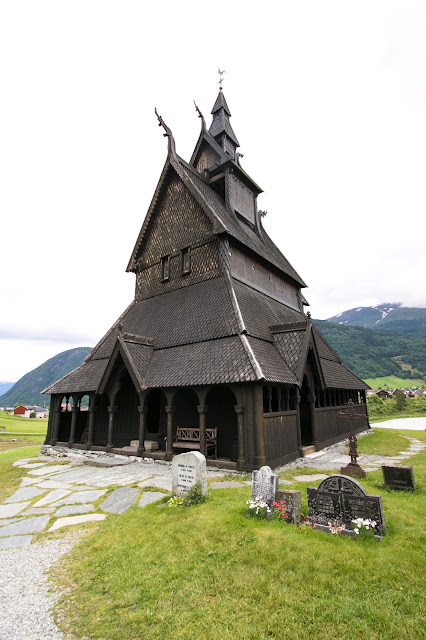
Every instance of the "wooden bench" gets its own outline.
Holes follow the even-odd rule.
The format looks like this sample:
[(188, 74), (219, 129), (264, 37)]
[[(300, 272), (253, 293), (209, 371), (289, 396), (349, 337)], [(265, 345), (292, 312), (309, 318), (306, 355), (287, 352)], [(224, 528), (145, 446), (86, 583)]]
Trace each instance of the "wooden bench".
[[(177, 427), (176, 435), (173, 444), (173, 448), (182, 449), (200, 450), (200, 428), (193, 428)], [(217, 428), (206, 428), (206, 457), (217, 458)]]

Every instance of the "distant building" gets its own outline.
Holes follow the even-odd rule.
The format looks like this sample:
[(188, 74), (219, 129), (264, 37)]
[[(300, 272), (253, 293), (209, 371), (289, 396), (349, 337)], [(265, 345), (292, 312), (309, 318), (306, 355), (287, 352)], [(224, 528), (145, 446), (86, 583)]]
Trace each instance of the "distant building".
[(14, 415), (18, 415), (24, 417), (29, 418), (32, 413), (34, 413), (36, 418), (48, 418), (48, 410), (42, 407), (31, 405), (21, 404), (16, 407), (13, 411)]

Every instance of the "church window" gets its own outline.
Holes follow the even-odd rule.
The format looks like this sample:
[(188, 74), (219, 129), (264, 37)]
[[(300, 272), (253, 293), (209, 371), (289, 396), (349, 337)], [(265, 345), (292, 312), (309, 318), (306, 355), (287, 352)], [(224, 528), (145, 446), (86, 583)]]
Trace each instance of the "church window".
[(164, 256), (161, 260), (161, 271), (162, 281), (166, 281), (169, 280), (170, 272), (170, 256)]
[(186, 274), (190, 273), (191, 269), (191, 262), (190, 249), (186, 248), (182, 250), (182, 274)]

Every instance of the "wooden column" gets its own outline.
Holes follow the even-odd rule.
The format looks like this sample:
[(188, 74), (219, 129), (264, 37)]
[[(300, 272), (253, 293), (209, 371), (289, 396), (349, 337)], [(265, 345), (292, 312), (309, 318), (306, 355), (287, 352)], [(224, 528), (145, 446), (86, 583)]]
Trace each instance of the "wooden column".
[(164, 406), (167, 413), (167, 436), (166, 459), (171, 460), (173, 456), (173, 413), (176, 407), (172, 406)]
[(299, 450), (302, 446), (301, 429), (300, 410), (300, 406), (301, 396), (299, 388), (296, 388), (295, 404), (296, 404), (295, 408), (297, 411), (296, 418), (297, 416), (297, 428), (298, 446)]
[(311, 422), (312, 438), (312, 444), (316, 445), (318, 442), (316, 423), (316, 415), (315, 408), (316, 396), (314, 395), (310, 395), (307, 399), (309, 403), (310, 415)]
[(60, 415), (62, 412), (61, 406), (59, 404), (59, 408), (54, 411), (53, 414), (53, 422), (52, 437), (50, 443), (52, 446), (56, 445), (57, 440), (58, 442), (58, 437), (60, 421)]
[(238, 469), (244, 469), (246, 463), (245, 458), (244, 435), (244, 405), (235, 405), (234, 408), (237, 414), (238, 428), (238, 456), (237, 463)]
[(199, 415), (200, 440), (200, 451), (203, 455), (207, 457), (206, 446), (206, 413), (208, 409), (207, 405), (198, 405), (197, 408)]
[(139, 443), (137, 452), (137, 456), (141, 456), (145, 450), (144, 446), (145, 430), (145, 406), (143, 405), (138, 406), (139, 416)]
[(94, 420), (95, 416), (96, 406), (89, 406), (88, 410), (89, 412), (88, 438), (87, 440), (86, 449), (88, 450), (92, 447), (94, 443), (93, 440), (94, 424)]
[(118, 407), (116, 406), (108, 406), (107, 408), (109, 413), (108, 430), (107, 451), (111, 451), (114, 445), (113, 445), (114, 423), (114, 416), (116, 412)]
[(72, 410), (72, 418), (71, 422), (70, 435), (68, 443), (68, 445), (70, 448), (75, 441), (75, 435), (77, 422), (77, 418), (79, 411), (79, 407), (73, 407)]
[(255, 425), (255, 465), (259, 467), (266, 465), (266, 461), (264, 441), (263, 416), (263, 392), (261, 384), (257, 384), (254, 389), (254, 403)]

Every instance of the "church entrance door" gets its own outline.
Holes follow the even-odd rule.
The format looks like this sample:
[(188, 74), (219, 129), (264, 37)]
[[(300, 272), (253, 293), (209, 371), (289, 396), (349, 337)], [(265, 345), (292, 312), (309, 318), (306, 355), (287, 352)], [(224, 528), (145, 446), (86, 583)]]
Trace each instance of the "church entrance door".
[(311, 408), (309, 398), (311, 397), (312, 393), (306, 376), (304, 376), (301, 392), (301, 399), (299, 407), (300, 413), (301, 436), (302, 446), (311, 446), (313, 437), (312, 430)]

